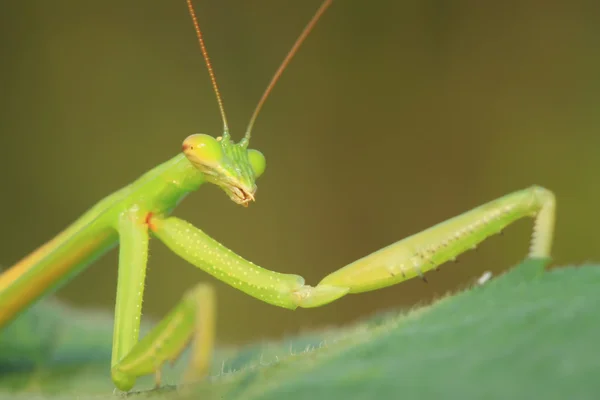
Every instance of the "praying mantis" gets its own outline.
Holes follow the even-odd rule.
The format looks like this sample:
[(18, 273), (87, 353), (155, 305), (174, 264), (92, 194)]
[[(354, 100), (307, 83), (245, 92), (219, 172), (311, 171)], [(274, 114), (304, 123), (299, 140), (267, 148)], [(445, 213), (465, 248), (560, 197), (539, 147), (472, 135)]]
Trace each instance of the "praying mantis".
[(301, 276), (270, 271), (254, 264), (225, 247), (191, 224), (170, 214), (185, 197), (205, 183), (212, 183), (221, 188), (234, 203), (247, 207), (256, 199), (257, 180), (265, 172), (266, 162), (263, 153), (249, 147), (254, 123), (270, 92), (302, 43), (333, 0), (325, 0), (291, 48), (255, 108), (243, 138), (237, 143), (231, 138), (221, 97), (191, 0), (186, 1), (223, 120), (223, 134), (217, 138), (200, 133), (189, 136), (183, 141), (182, 152), (146, 173), (129, 185), (104, 198), (54, 238), (20, 261), (0, 276), (0, 328), (10, 323), (25, 309), (82, 270), (118, 243), (119, 247), (119, 266), (111, 367), (112, 380), (118, 389), (127, 391), (133, 388), (138, 377), (154, 374), (159, 385), (161, 368), (165, 362), (175, 360), (190, 341), (192, 349), (189, 366), (183, 379), (187, 382), (199, 381), (205, 375), (211, 359), (214, 337), (214, 294), (210, 286), (201, 283), (187, 292), (179, 303), (144, 338), (139, 338), (142, 302), (150, 236), (156, 237), (182, 258), (227, 284), (265, 303), (288, 309), (320, 307), (351, 293), (359, 293), (387, 287), (424, 274), (455, 258), (521, 218), (534, 217), (534, 226), (529, 257), (543, 259), (550, 258), (555, 216), (555, 197), (549, 190), (535, 186), (506, 195), (395, 243), (362, 258), (326, 276), (315, 286), (306, 285)]

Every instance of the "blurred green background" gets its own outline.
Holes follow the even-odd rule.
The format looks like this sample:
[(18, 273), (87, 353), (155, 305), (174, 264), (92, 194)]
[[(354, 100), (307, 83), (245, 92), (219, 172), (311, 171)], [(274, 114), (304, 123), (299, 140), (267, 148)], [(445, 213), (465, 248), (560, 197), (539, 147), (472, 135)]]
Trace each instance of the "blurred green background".
[[(311, 285), (330, 272), (374, 250), (508, 192), (538, 183), (555, 191), (559, 200), (554, 260), (558, 264), (600, 260), (597, 231), (599, 198), (600, 2), (361, 1), (336, 1), (306, 42), (276, 88), (256, 124), (252, 144), (267, 156), (268, 170), (260, 180), (257, 202), (247, 209), (234, 205), (218, 188), (206, 187), (189, 198), (175, 211), (251, 261), (277, 271), (302, 274)], [(220, 135), (221, 120), (184, 1), (118, 1), (88, 2), (35, 0), (2, 4), (0, 18), (2, 57), (0, 76), (0, 166), (2, 174), (0, 262), (7, 267), (58, 232), (99, 199), (177, 153), (184, 138), (195, 131)], [(316, 327), (341, 324), (392, 307), (421, 304), (470, 284), (487, 269), (499, 273), (518, 262), (527, 252), (531, 225), (529, 220), (518, 224), (429, 277), (429, 285), (417, 280), (376, 292), (351, 296), (326, 307), (292, 312), (264, 304), (218, 282), (218, 333), (221, 343), (244, 342), (290, 334)], [(282, 58), (319, 5), (319, 1), (233, 0), (198, 0), (196, 5), (235, 137), (239, 138), (259, 97)], [(145, 315), (159, 317), (168, 311), (194, 282), (215, 280), (175, 256), (156, 240), (152, 242), (144, 306)], [(59, 296), (81, 307), (114, 308), (117, 259), (114, 250), (60, 291)]]

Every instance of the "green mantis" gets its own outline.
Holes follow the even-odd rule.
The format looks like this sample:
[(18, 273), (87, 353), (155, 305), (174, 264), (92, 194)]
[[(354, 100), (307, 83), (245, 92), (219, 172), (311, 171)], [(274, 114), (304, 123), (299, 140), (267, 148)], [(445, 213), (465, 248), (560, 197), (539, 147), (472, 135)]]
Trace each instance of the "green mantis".
[(186, 0), (216, 95), (224, 126), (222, 135), (216, 138), (202, 134), (191, 135), (184, 140), (181, 153), (146, 173), (134, 182), (103, 199), (62, 232), (0, 276), (0, 327), (12, 321), (19, 313), (44, 295), (53, 291), (118, 243), (119, 247), (119, 267), (111, 369), (113, 382), (121, 390), (130, 390), (139, 376), (155, 373), (158, 384), (162, 365), (178, 356), (188, 343), (192, 341), (192, 355), (185, 381), (194, 381), (202, 378), (210, 361), (214, 338), (214, 295), (210, 287), (200, 284), (184, 295), (180, 303), (147, 335), (140, 340), (139, 333), (149, 239), (153, 235), (185, 260), (233, 287), (269, 304), (289, 309), (319, 307), (351, 293), (358, 293), (390, 286), (414, 277), (423, 277), (426, 272), (454, 258), (522, 217), (534, 217), (535, 221), (530, 258), (549, 258), (555, 214), (555, 201), (552, 192), (536, 186), (507, 195), (393, 244), (354, 262), (325, 277), (315, 286), (306, 285), (301, 276), (270, 271), (245, 260), (189, 223), (170, 215), (179, 202), (206, 182), (217, 185), (236, 203), (246, 207), (255, 200), (258, 178), (265, 172), (266, 158), (257, 150), (250, 148), (251, 133), (257, 116), (272, 88), (303, 41), (333, 0), (325, 0), (283, 61), (256, 107), (243, 138), (237, 144), (231, 137), (220, 95), (191, 0)]

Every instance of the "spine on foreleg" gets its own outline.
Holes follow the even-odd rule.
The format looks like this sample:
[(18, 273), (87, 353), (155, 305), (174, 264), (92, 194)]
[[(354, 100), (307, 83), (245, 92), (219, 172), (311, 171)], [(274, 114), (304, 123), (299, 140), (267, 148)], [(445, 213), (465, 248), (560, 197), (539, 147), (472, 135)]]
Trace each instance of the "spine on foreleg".
[(550, 255), (554, 231), (556, 207), (556, 202), (554, 194), (550, 191), (541, 187), (532, 187), (533, 191), (540, 208), (535, 218), (530, 250), (529, 256), (532, 258), (549, 259)]
[(294, 292), (304, 287), (304, 279), (297, 275), (279, 273), (265, 269), (243, 258), (221, 244), (191, 224), (175, 217), (170, 217), (166, 219), (153, 218), (151, 224), (154, 234), (174, 252), (192, 264), (231, 286), (263, 301), (281, 307), (295, 309), (298, 305), (297, 297)]
[(454, 259), (464, 252), (474, 248), (489, 236), (496, 234), (515, 221), (527, 216), (536, 217), (535, 233), (530, 254), (537, 257), (547, 257), (551, 246), (554, 215), (554, 196), (548, 190), (535, 186), (499, 198), (421, 232), (399, 241), (354, 262), (324, 278), (319, 284), (349, 287), (351, 293), (363, 292), (389, 286), (423, 274), (441, 264)]

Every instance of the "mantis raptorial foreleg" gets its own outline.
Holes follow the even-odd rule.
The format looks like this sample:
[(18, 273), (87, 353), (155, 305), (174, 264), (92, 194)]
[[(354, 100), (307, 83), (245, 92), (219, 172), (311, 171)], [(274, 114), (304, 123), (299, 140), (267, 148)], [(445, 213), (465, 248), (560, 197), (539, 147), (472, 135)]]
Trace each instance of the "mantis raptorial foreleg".
[(292, 309), (299, 307), (315, 307), (329, 303), (349, 293), (358, 293), (390, 286), (423, 274), (473, 248), (490, 236), (498, 233), (515, 221), (525, 217), (535, 217), (534, 228), (529, 256), (533, 258), (549, 258), (554, 226), (555, 206), (554, 194), (543, 188), (535, 186), (507, 195), (390, 245), (352, 263), (327, 276), (315, 287), (304, 285), (304, 279), (298, 275), (282, 274), (264, 269), (237, 255), (189, 223), (175, 217), (151, 220), (151, 228), (157, 237), (179, 256), (239, 290), (270, 304)]
[(187, 261), (228, 284), (264, 302), (277, 306), (290, 309), (294, 309), (300, 306), (317, 306), (325, 304), (343, 296), (348, 292), (349, 288), (324, 285), (313, 287), (304, 284), (304, 278), (298, 275), (280, 273), (265, 269), (241, 257), (189, 223), (176, 217), (171, 217), (164, 219), (151, 219), (151, 228), (156, 236), (168, 246), (175, 253)]
[(530, 258), (549, 259), (553, 236), (555, 215), (555, 198), (552, 192), (538, 186), (533, 186), (527, 189), (511, 193), (393, 244), (356, 261), (324, 278), (318, 285), (323, 284), (350, 288), (349, 293), (359, 293), (392, 285), (417, 276), (422, 277), (424, 273), (446, 262), (451, 261), (464, 252), (474, 248), (489, 236), (499, 233), (511, 223), (524, 217), (534, 217), (534, 227), (529, 254)]

